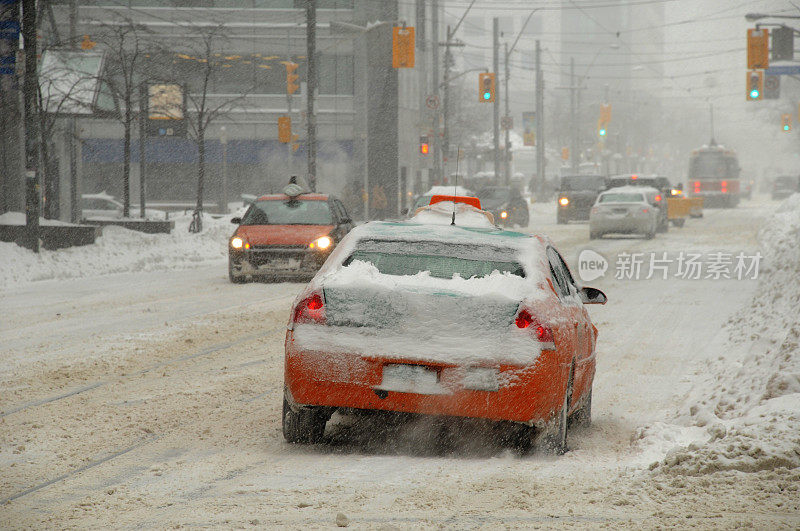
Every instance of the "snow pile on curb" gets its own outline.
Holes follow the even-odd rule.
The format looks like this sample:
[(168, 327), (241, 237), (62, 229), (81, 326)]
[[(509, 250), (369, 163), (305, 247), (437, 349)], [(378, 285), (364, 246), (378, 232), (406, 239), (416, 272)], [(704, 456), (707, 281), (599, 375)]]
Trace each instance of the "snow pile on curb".
[(705, 428), (709, 436), (708, 441), (672, 449), (662, 461), (651, 465), (651, 469), (671, 474), (698, 475), (724, 470), (747, 472), (800, 467), (800, 331), (800, 194), (795, 194), (781, 205), (759, 234), (763, 254), (757, 291), (750, 303), (732, 316), (727, 325), (728, 339), (718, 356), (709, 359), (706, 376), (687, 399), (684, 421)]
[(227, 256), (227, 242), (234, 229), (230, 222), (230, 215), (215, 219), (208, 215), (203, 216), (203, 231), (197, 235), (188, 232), (191, 214), (173, 217), (175, 224), (171, 234), (146, 234), (114, 226), (105, 227), (102, 234), (93, 245), (74, 247), (52, 251), (44, 249), (38, 254), (12, 243), (0, 242), (0, 289), (7, 289), (20, 284), (33, 281), (76, 278), (126, 272), (170, 270), (192, 268), (206, 263), (224, 261)]

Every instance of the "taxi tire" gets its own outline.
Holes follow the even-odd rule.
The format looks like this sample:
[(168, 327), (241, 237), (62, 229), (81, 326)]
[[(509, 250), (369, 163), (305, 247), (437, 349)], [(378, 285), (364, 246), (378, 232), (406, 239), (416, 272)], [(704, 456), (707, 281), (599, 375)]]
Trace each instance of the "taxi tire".
[(556, 417), (552, 422), (542, 440), (544, 451), (556, 455), (563, 455), (567, 450), (569, 423), (568, 415), (573, 388), (573, 381), (574, 367), (570, 369), (570, 374), (563, 402)]
[(571, 427), (588, 427), (591, 423), (592, 394), (592, 390), (590, 389), (580, 408), (575, 411), (569, 419)]
[(326, 424), (328, 419), (324, 412), (313, 408), (292, 408), (284, 396), (283, 404), (282, 423), (282, 429), (285, 440), (290, 443), (313, 444), (318, 443), (322, 440)]
[(656, 235), (656, 231), (655, 227), (644, 235), (647, 240), (651, 240), (654, 239)]

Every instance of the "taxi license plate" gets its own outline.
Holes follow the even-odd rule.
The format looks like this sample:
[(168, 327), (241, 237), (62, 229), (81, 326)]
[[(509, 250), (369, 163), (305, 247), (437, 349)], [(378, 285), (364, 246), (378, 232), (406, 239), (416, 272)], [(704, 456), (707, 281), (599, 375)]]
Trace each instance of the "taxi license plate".
[(434, 369), (422, 365), (402, 364), (387, 364), (383, 366), (382, 381), (378, 388), (387, 391), (404, 392), (422, 394), (447, 394), (447, 391), (440, 386), (438, 372)]

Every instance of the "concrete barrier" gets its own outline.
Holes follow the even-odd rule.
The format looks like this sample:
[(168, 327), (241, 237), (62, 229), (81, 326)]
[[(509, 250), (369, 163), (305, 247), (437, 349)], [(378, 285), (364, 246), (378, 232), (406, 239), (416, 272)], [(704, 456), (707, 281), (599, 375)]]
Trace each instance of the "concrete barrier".
[[(51, 225), (42, 224), (39, 228), (39, 237), (45, 249), (53, 250), (75, 246), (88, 245), (95, 243), (96, 238), (101, 235), (101, 227), (89, 225), (69, 225), (65, 224)], [(16, 243), (21, 246), (25, 242), (27, 227), (23, 224), (0, 224), (0, 241)]]
[(93, 225), (99, 227), (112, 226), (119, 226), (127, 229), (150, 234), (155, 234), (162, 233), (169, 234), (174, 227), (174, 221), (170, 220), (144, 220), (140, 219), (114, 220), (107, 220), (91, 219), (89, 220), (83, 220), (85, 224)]

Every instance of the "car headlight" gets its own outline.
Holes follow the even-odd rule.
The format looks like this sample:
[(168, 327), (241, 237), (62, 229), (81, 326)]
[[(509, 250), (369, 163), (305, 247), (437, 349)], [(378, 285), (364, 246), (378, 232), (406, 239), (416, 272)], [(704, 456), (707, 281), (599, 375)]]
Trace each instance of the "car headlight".
[(231, 248), (238, 250), (241, 250), (245, 245), (244, 239), (238, 236), (233, 236), (235, 237), (231, 238), (230, 243)]
[(561, 197), (559, 200), (559, 204), (562, 206), (567, 206), (569, 203), (569, 199), (566, 197)]
[(318, 238), (310, 243), (309, 246), (312, 249), (317, 249), (324, 250), (329, 249), (333, 242), (329, 236), (323, 236)]
[(507, 219), (508, 215), (507, 211), (503, 210), (502, 212), (501, 210), (500, 217), (502, 219)]

